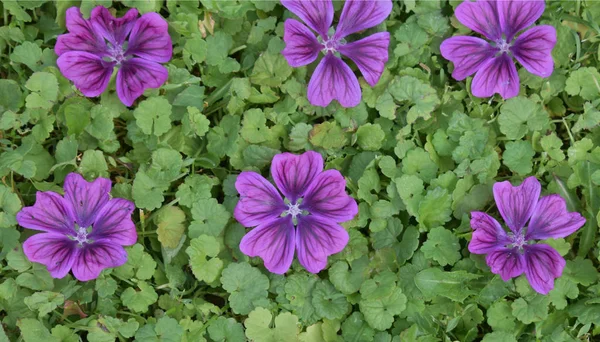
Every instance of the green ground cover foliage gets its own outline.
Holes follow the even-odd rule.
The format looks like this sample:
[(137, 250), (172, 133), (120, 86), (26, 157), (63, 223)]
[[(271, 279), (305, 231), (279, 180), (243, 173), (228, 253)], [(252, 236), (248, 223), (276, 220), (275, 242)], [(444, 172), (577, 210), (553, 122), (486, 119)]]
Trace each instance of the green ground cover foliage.
[[(520, 68), (521, 95), (508, 100), (474, 98), (468, 90), (471, 78), (459, 83), (449, 77), (453, 66), (440, 56), (440, 42), (457, 32), (469, 33), (452, 14), (459, 1), (395, 1), (392, 14), (383, 24), (362, 34), (386, 30), (391, 33), (390, 57), (380, 82), (373, 89), (360, 77), (363, 99), (357, 107), (346, 109), (334, 103), (325, 108), (310, 106), (306, 96), (307, 83), (316, 65), (292, 69), (281, 54), (284, 20), (291, 16), (278, 2), (259, 0), (59, 0), (0, 0), (0, 341), (48, 342), (69, 341), (337, 341), (587, 341), (600, 339), (600, 305), (598, 217), (600, 206), (600, 60), (600, 1), (548, 1), (541, 22), (556, 27), (559, 40), (553, 52), (555, 71), (544, 80)], [(328, 268), (316, 275), (307, 272), (296, 262), (285, 276), (269, 274), (260, 258), (247, 258), (237, 247), (246, 230), (231, 215), (239, 197), (233, 183), (241, 170), (254, 170), (267, 176), (272, 156), (285, 151), (298, 153), (313, 149), (326, 156), (326, 168), (339, 169), (348, 181), (348, 192), (359, 202), (359, 216), (344, 224), (351, 238), (345, 250), (329, 258)], [(22, 206), (33, 205), (36, 191), (61, 191), (64, 177), (74, 171), (89, 179), (108, 177), (114, 182), (112, 196), (134, 200), (138, 243), (128, 249), (128, 263), (105, 272), (95, 281), (77, 282), (72, 275), (53, 280), (44, 266), (27, 261), (20, 246), (34, 231), (18, 228), (15, 216)], [(121, 104), (112, 85), (98, 98), (83, 98), (56, 67), (55, 40), (65, 29), (65, 9), (78, 5), (86, 17), (96, 5), (115, 8), (120, 15), (133, 6), (142, 13), (159, 12), (168, 22), (174, 48), (166, 85), (147, 92), (130, 109)], [(479, 209), (499, 218), (492, 196), (493, 182), (508, 180), (518, 182), (532, 174), (542, 182), (543, 194), (557, 193), (588, 220), (584, 227), (568, 238), (546, 241), (568, 260), (563, 274), (547, 297), (533, 291), (523, 275), (506, 283), (490, 272), (483, 256), (470, 254), (466, 248), (471, 236), (470, 211)], [(343, 3), (334, 3), (338, 14)]]

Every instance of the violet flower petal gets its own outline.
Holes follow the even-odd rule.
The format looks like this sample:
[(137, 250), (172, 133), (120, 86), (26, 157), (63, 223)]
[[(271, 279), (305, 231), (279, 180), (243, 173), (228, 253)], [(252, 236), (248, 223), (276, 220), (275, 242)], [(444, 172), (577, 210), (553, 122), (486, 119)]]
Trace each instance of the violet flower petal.
[(300, 67), (311, 63), (315, 61), (323, 47), (317, 40), (313, 32), (300, 22), (293, 19), (286, 19), (284, 26), (284, 39), (286, 46), (281, 52), (288, 62), (289, 65), (293, 67)]
[(525, 257), (519, 252), (518, 248), (505, 248), (503, 249), (495, 250), (486, 256), (486, 261), (494, 274), (499, 274), (504, 281), (507, 281), (522, 274), (525, 270)]
[(452, 73), (452, 77), (459, 81), (463, 80), (467, 77), (475, 73), (500, 50), (490, 45), (490, 43), (480, 38), (468, 36), (454, 36), (443, 41), (440, 47), (441, 53), (444, 58), (454, 63), (454, 69)]
[(139, 58), (132, 58), (122, 63), (121, 67), (117, 73), (116, 84), (117, 94), (122, 103), (127, 106), (131, 106), (137, 98), (141, 96), (146, 89), (153, 88), (159, 88), (168, 80), (168, 72), (167, 68), (155, 62)]
[(106, 45), (100, 38), (89, 20), (85, 20), (82, 16), (79, 7), (72, 7), (66, 10), (66, 26), (69, 32), (68, 34), (58, 35), (55, 47), (55, 51), (58, 56), (70, 51), (84, 51), (101, 55), (106, 54)]
[(311, 215), (298, 217), (298, 224), (296, 232), (296, 244), (298, 259), (301, 265), (308, 271), (312, 273), (317, 273), (324, 269), (327, 265), (327, 256), (341, 252), (349, 241), (349, 236), (346, 230), (338, 224), (323, 218)]
[(510, 49), (515, 57), (530, 73), (542, 77), (549, 77), (552, 73), (554, 68), (554, 64), (551, 52), (555, 45), (557, 40), (556, 29), (548, 25), (541, 25), (533, 28), (525, 32), (517, 38)]
[(290, 267), (293, 260), (295, 245), (295, 233), (291, 215), (289, 215), (260, 225), (253, 229), (244, 236), (240, 243), (240, 250), (245, 254), (251, 257), (260, 256), (264, 261), (265, 267), (271, 272), (277, 274), (284, 274)]
[(246, 227), (251, 227), (276, 220), (287, 208), (278, 192), (272, 184), (259, 174), (254, 172), (245, 171), (239, 174), (236, 181), (235, 186), (240, 195), (240, 199), (234, 211), (234, 216), (239, 223)]
[(80, 281), (87, 281), (96, 279), (103, 269), (112, 268), (120, 266), (126, 263), (127, 259), (127, 253), (123, 247), (110, 241), (96, 240), (89, 244), (85, 244), (79, 248), (79, 254), (72, 266), (74, 277)]
[(328, 31), (332, 23), (334, 15), (334, 8), (331, 0), (281, 0), (281, 4), (305, 22), (308, 26), (324, 38), (328, 38)]
[(66, 176), (64, 184), (65, 196), (65, 200), (69, 202), (75, 213), (75, 219), (78, 225), (85, 228), (91, 226), (100, 210), (107, 204), (110, 198), (111, 182), (108, 178), (97, 178), (92, 182), (88, 182), (80, 175), (76, 173), (71, 173)]
[(23, 252), (30, 261), (40, 263), (45, 265), (53, 278), (63, 278), (67, 274), (78, 257), (79, 251), (76, 241), (71, 240), (63, 234), (45, 233), (30, 236), (23, 244)]
[(529, 240), (535, 239), (540, 240), (551, 238), (563, 238), (575, 232), (585, 224), (586, 220), (578, 212), (568, 212), (565, 201), (560, 195), (550, 195), (543, 197), (539, 200), (531, 217), (527, 230), (525, 238)]
[(375, 86), (379, 80), (385, 68), (385, 64), (388, 60), (388, 49), (390, 38), (389, 32), (379, 32), (359, 40), (341, 46), (337, 49), (341, 54), (351, 59), (358, 67), (369, 85)]
[(98, 34), (104, 39), (105, 39), (114, 45), (122, 45), (127, 38), (137, 20), (138, 14), (138, 10), (134, 8), (128, 10), (124, 16), (120, 18), (116, 18), (110, 13), (108, 9), (102, 6), (97, 6), (92, 10), (90, 18), (91, 23)]
[(528, 177), (518, 186), (512, 186), (509, 181), (498, 182), (494, 184), (493, 191), (496, 204), (501, 215), (508, 226), (514, 234), (520, 233), (522, 229), (533, 214), (541, 192), (541, 186), (538, 180), (534, 177)]
[(519, 0), (503, 0), (497, 2), (498, 11), (500, 16), (500, 22), (502, 31), (506, 37), (506, 42), (511, 42), (517, 33), (533, 24), (536, 20), (540, 18), (544, 11), (545, 7), (545, 1)]
[(314, 72), (309, 82), (307, 96), (309, 101), (312, 105), (325, 107), (334, 99), (338, 100), (343, 107), (355, 107), (361, 102), (361, 90), (357, 78), (347, 64), (329, 52), (320, 62)]
[(496, 57), (490, 59), (480, 67), (473, 80), (471, 88), (472, 94), (477, 97), (492, 97), (494, 93), (498, 93), (505, 99), (517, 96), (519, 92), (519, 88), (520, 82), (516, 68), (511, 58), (505, 52)]
[(358, 212), (358, 207), (356, 201), (346, 193), (346, 181), (339, 171), (335, 170), (328, 170), (319, 174), (310, 185), (306, 192), (302, 203), (300, 209), (308, 211), (310, 214), (320, 216), (336, 222), (343, 222), (353, 219)]
[(487, 254), (496, 250), (502, 249), (511, 242), (505, 231), (503, 230), (501, 225), (491, 216), (483, 212), (475, 212), (471, 212), (471, 218), (470, 222), (471, 226), (474, 230), (471, 241), (468, 246), (469, 252), (476, 254)]
[(135, 205), (131, 201), (120, 198), (116, 198), (109, 201), (97, 212), (95, 220), (92, 226), (92, 230), (88, 237), (89, 239), (94, 240), (100, 239), (109, 240), (117, 244), (127, 246), (135, 244), (137, 240), (137, 234), (135, 225), (131, 218), (131, 215), (135, 209)]
[(455, 10), (455, 16), (461, 23), (470, 29), (483, 35), (494, 42), (498, 40), (502, 37), (502, 31), (500, 14), (495, 1), (484, 1), (480, 0), (475, 2), (467, 0), (457, 6)]
[(113, 72), (114, 62), (106, 62), (100, 57), (92, 53), (81, 51), (72, 51), (62, 54), (57, 60), (57, 65), (63, 75), (74, 83), (77, 88), (87, 97), (94, 97), (100, 95), (107, 87)]
[(388, 17), (392, 10), (393, 5), (391, 0), (346, 0), (334, 35), (334, 39), (340, 39), (352, 34), (378, 25), (381, 23)]
[(272, 160), (271, 169), (272, 176), (277, 186), (280, 190), (291, 203), (295, 204), (298, 198), (302, 197), (307, 191), (310, 185), (318, 174), (322, 173), (323, 167), (323, 158), (319, 153), (312, 151), (308, 151), (300, 155), (296, 155), (291, 153), (283, 153), (275, 155)]
[(128, 48), (124, 55), (128, 56), (133, 55), (152, 61), (162, 63), (168, 62), (172, 56), (172, 43), (171, 38), (168, 33), (168, 24), (158, 13), (146, 13), (137, 20), (131, 31), (128, 42)]
[(549, 293), (554, 287), (554, 279), (561, 276), (566, 263), (563, 257), (555, 250), (551, 246), (543, 244), (537, 244), (533, 245), (524, 245), (524, 256), (526, 260), (526, 266), (525, 273), (528, 280), (534, 290), (544, 295)]
[(17, 214), (16, 219), (20, 226), (31, 229), (58, 234), (75, 234), (74, 226), (75, 216), (73, 209), (68, 201), (59, 195), (53, 192), (48, 191), (46, 192), (37, 192), (34, 206), (25, 207)]

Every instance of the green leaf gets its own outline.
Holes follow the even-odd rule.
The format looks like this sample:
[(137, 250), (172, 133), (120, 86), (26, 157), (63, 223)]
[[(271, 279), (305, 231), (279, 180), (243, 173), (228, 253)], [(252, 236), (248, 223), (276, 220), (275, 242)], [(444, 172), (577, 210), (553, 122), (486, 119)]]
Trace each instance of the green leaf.
[(37, 292), (30, 296), (24, 299), (24, 303), (33, 311), (38, 311), (38, 316), (40, 319), (64, 303), (65, 297), (63, 294), (59, 293), (46, 291)]
[(230, 293), (229, 300), (230, 305), (233, 311), (237, 314), (245, 315), (251, 312), (255, 308), (259, 306), (263, 306), (268, 303), (267, 296), (267, 290), (269, 287), (269, 279), (257, 269), (251, 266), (247, 263), (231, 263), (222, 271), (221, 281), (223, 288)]
[(359, 302), (360, 310), (364, 315), (365, 319), (372, 328), (379, 330), (385, 330), (389, 329), (394, 321), (394, 316), (398, 315), (406, 309), (407, 297), (402, 292), (400, 288), (394, 287), (390, 295), (382, 298), (374, 299), (364, 299)]
[(356, 133), (358, 146), (363, 150), (371, 151), (375, 151), (381, 148), (383, 142), (385, 137), (385, 133), (384, 132), (379, 124), (374, 124), (368, 123), (359, 127)]
[(355, 311), (343, 322), (342, 327), (342, 336), (344, 341), (372, 341), (375, 334), (375, 332), (364, 320), (364, 316), (359, 311)]
[(221, 249), (221, 245), (215, 237), (206, 235), (200, 235), (200, 236), (191, 240), (190, 245), (186, 250), (186, 252), (189, 256), (190, 260), (189, 261), (193, 273), (198, 280), (208, 283), (214, 283), (221, 274), (223, 267), (223, 261), (216, 257), (219, 253)]
[(346, 296), (336, 290), (332, 284), (328, 281), (323, 281), (316, 284), (312, 294), (312, 303), (318, 315), (325, 318), (333, 320), (342, 318), (347, 312), (349, 308), (349, 304), (346, 298)]
[(242, 126), (240, 133), (243, 139), (252, 144), (256, 144), (264, 142), (270, 139), (270, 131), (266, 124), (266, 119), (264, 114), (262, 110), (258, 109), (252, 109), (245, 112), (243, 117)]
[(448, 194), (447, 190), (437, 187), (432, 191), (428, 191), (419, 204), (418, 213), (418, 220), (422, 227), (429, 229), (442, 225), (451, 219), (452, 209), (451, 211), (452, 200), (450, 194)]
[(344, 261), (339, 261), (333, 264), (329, 269), (329, 279), (336, 289), (346, 295), (352, 294), (358, 291), (367, 277), (369, 269), (368, 266), (369, 262), (366, 256), (351, 262), (352, 269), (350, 271), (348, 264)]
[(479, 278), (479, 275), (471, 274), (464, 271), (445, 272), (437, 268), (428, 268), (418, 273), (414, 279), (415, 284), (425, 297), (432, 298), (439, 295), (440, 296), (446, 297), (454, 301), (462, 302), (470, 295), (475, 293), (475, 291), (469, 289), (467, 285), (469, 281)]
[(26, 41), (22, 44), (15, 47), (12, 54), (10, 56), (11, 60), (16, 63), (21, 63), (27, 65), (31, 70), (35, 71), (39, 69), (37, 64), (42, 57), (42, 50), (36, 43)]
[[(196, 111), (192, 111), (188, 108), (188, 113), (198, 115), (194, 113), (200, 113), (204, 108), (204, 94), (205, 88), (195, 85), (191, 85), (177, 95), (173, 103), (174, 106), (189, 107), (192, 107), (196, 109)], [(208, 130), (208, 122), (206, 126)]]
[(323, 317), (316, 314), (316, 310), (312, 303), (312, 294), (318, 279), (305, 273), (295, 273), (288, 277), (284, 287), (286, 300), (288, 300), (293, 309), (293, 313), (299, 317), (304, 322), (313, 322)]
[(557, 161), (561, 161), (565, 159), (564, 153), (561, 149), (563, 142), (558, 137), (554, 131), (550, 135), (546, 135), (541, 138), (540, 143), (545, 152), (547, 152), (550, 157), (551, 158)]
[(524, 175), (528, 174), (532, 172), (533, 162), (533, 157), (535, 153), (530, 143), (526, 141), (517, 141), (513, 142), (509, 142), (505, 144), (506, 149), (503, 154), (503, 162), (507, 167), (517, 174)]
[(104, 155), (102, 151), (92, 150), (88, 150), (84, 152), (82, 159), (81, 157), (80, 170), (84, 177), (89, 178), (108, 177), (108, 166), (105, 159)]
[(235, 319), (231, 318), (220, 317), (208, 327), (208, 332), (212, 340), (216, 342), (233, 341), (243, 341), (245, 338), (244, 332), (242, 324), (238, 323)]
[(571, 278), (575, 282), (582, 285), (588, 286), (599, 280), (598, 279), (598, 271), (590, 259), (583, 259), (580, 257), (575, 258), (577, 259), (567, 261), (565, 270), (564, 271), (564, 276)]
[(207, 64), (213, 66), (218, 66), (222, 64), (226, 59), (228, 55), (230, 50), (233, 46), (233, 40), (231, 36), (221, 31), (218, 31), (213, 35), (206, 38), (207, 47), (211, 47), (207, 49), (206, 60)]
[(261, 54), (254, 64), (254, 67), (250, 76), (250, 81), (255, 84), (273, 87), (279, 87), (291, 74), (293, 69), (289, 65), (283, 55), (279, 53), (275, 54), (267, 52)]
[(8, 115), (4, 112), (8, 110), (17, 111), (22, 104), (22, 92), (17, 82), (13, 81), (15, 80), (0, 79), (0, 113), (5, 113), (2, 115)]
[(388, 89), (391, 95), (398, 101), (407, 101), (411, 106), (407, 114), (406, 120), (410, 125), (420, 118), (426, 120), (430, 118), (433, 111), (440, 103), (436, 90), (426, 83), (412, 76), (396, 76), (389, 86)]
[(48, 110), (52, 108), (57, 99), (58, 93), (58, 83), (56, 78), (53, 74), (46, 72), (36, 72), (27, 80), (25, 87), (32, 92), (26, 97), (26, 107), (32, 109), (43, 109)]
[(128, 256), (127, 262), (123, 265), (115, 269), (114, 272), (122, 278), (127, 279), (134, 277), (141, 280), (147, 280), (152, 277), (156, 268), (157, 264), (152, 257), (148, 253), (144, 251), (144, 247), (139, 243), (127, 248)]
[(281, 341), (296, 340), (298, 335), (298, 318), (290, 313), (282, 313), (277, 316), (274, 321), (274, 328), (270, 328), (272, 319), (272, 315), (267, 309), (261, 308), (257, 308), (250, 313), (244, 323), (246, 327), (246, 335), (249, 340), (257, 342), (276, 342)]
[(501, 331), (497, 332), (494, 332), (486, 334), (482, 340), (482, 342), (517, 342), (517, 340), (512, 333)]
[(598, 86), (600, 83), (600, 74), (596, 68), (592, 67), (583, 67), (570, 73), (566, 83), (565, 91), (570, 95), (574, 96), (578, 95), (587, 100), (593, 100), (599, 96), (600, 90)]
[(21, 207), (21, 203), (18, 196), (9, 188), (1, 184), (0, 185), (0, 229), (5, 228), (14, 227), (17, 223), (16, 218), (16, 214), (20, 211)]
[(22, 337), (24, 342), (59, 342), (58, 338), (54, 337), (43, 324), (39, 321), (35, 319), (27, 318), (23, 318), (18, 321), (17, 324), (21, 331)]
[(509, 99), (502, 105), (500, 114), (498, 117), (498, 122), (500, 126), (500, 131), (509, 139), (514, 140), (518, 140), (524, 137), (528, 132), (539, 131), (546, 127), (549, 122), (548, 114), (546, 113), (541, 105), (527, 98), (519, 96)]
[(435, 260), (442, 266), (450, 265), (451, 266), (461, 259), (461, 255), (459, 251), (460, 247), (459, 240), (452, 232), (441, 227), (434, 228), (428, 233), (427, 240), (422, 246), (421, 250), (427, 258)]
[[(186, 40), (183, 50), (184, 59), (188, 65), (192, 66), (204, 62), (207, 56), (208, 48), (207, 50), (208, 45), (206, 41), (199, 36), (196, 35), (191, 38)], [(212, 61), (213, 56), (210, 60)]]
[(539, 322), (544, 320), (548, 317), (548, 313), (550, 298), (546, 296), (536, 294), (526, 299), (522, 298), (518, 298), (511, 304), (513, 316), (523, 323), (528, 324), (535, 322)]
[(183, 131), (187, 133), (184, 134), (191, 136), (204, 137), (209, 130), (210, 121), (202, 114), (200, 112), (197, 108), (193, 107), (187, 107), (187, 113), (182, 120)]
[(404, 174), (411, 175), (416, 175), (424, 181), (428, 183), (437, 176), (438, 167), (436, 163), (432, 161), (430, 156), (427, 152), (420, 148), (419, 148), (408, 151), (403, 161), (403, 165), (402, 170)]
[(309, 135), (309, 140), (312, 145), (323, 148), (328, 150), (333, 149), (339, 149), (346, 145), (348, 141), (346, 136), (344, 132), (340, 126), (333, 122), (326, 122), (314, 126)]
[(572, 299), (576, 299), (579, 295), (579, 290), (576, 283), (568, 277), (562, 277), (555, 280), (554, 289), (551, 290), (549, 294), (550, 300), (556, 309), (562, 310), (567, 307), (568, 303), (566, 298)]
[(194, 203), (201, 199), (208, 199), (212, 197), (211, 192), (213, 187), (219, 184), (219, 180), (214, 177), (209, 177), (205, 175), (200, 175), (194, 174), (185, 178), (185, 182), (179, 186), (176, 196), (179, 200), (180, 204), (190, 208), (192, 207)]
[(190, 223), (188, 236), (191, 238), (195, 238), (203, 234), (215, 236), (219, 235), (228, 223), (231, 216), (224, 206), (218, 203), (213, 197), (209, 199), (199, 199), (193, 204), (191, 212), (194, 220)]
[(584, 113), (578, 116), (577, 122), (573, 125), (572, 132), (579, 132), (582, 130), (590, 130), (596, 127), (600, 124), (600, 110), (596, 109), (591, 103), (587, 102), (584, 105)]
[(153, 287), (147, 283), (143, 281), (139, 281), (137, 284), (137, 288), (139, 288), (139, 291), (131, 287), (127, 287), (123, 292), (120, 297), (124, 305), (133, 311), (142, 313), (147, 311), (149, 306), (156, 302), (158, 300), (158, 296)]
[(144, 134), (151, 135), (160, 136), (171, 129), (171, 121), (170, 117), (172, 108), (168, 100), (162, 97), (152, 97), (141, 102), (134, 111), (134, 118), (135, 116), (137, 126), (141, 129)]
[(510, 332), (515, 330), (516, 325), (510, 304), (507, 301), (503, 300), (502, 301), (498, 301), (492, 304), (487, 311), (487, 323), (496, 331), (505, 331)]
[(65, 119), (68, 130), (69, 135), (80, 135), (86, 128), (90, 122), (90, 116), (86, 113), (82, 113), (82, 106), (78, 104), (74, 104), (65, 107), (64, 112)]
[(176, 248), (184, 234), (185, 228), (184, 222), (186, 218), (185, 213), (179, 208), (175, 206), (169, 206), (160, 210), (155, 218), (155, 223), (156, 221), (158, 239), (164, 247), (171, 248)]

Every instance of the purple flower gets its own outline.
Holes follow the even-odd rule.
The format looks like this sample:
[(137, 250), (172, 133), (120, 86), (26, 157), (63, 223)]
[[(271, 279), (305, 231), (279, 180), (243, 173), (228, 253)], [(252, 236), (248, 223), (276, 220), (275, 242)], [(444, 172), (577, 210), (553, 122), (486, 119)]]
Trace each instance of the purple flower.
[(79, 174), (71, 173), (65, 178), (64, 188), (65, 198), (54, 192), (37, 192), (35, 205), (23, 208), (17, 215), (17, 222), (23, 227), (45, 232), (30, 237), (23, 243), (23, 251), (29, 260), (46, 265), (53, 278), (62, 278), (72, 269), (75, 277), (82, 282), (97, 278), (103, 269), (123, 265), (127, 259), (127, 254), (123, 247), (135, 244), (138, 236), (131, 215), (136, 206), (128, 200), (118, 198), (110, 199), (111, 183), (109, 179), (99, 178), (92, 182), (88, 182)]
[[(348, 43), (343, 39), (349, 35), (379, 25), (392, 11), (392, 0), (346, 0), (339, 22), (334, 34), (328, 35), (334, 16), (332, 0), (281, 0), (282, 4), (306, 23), (311, 29), (294, 19), (287, 19), (285, 23), (284, 39), (286, 46), (282, 53), (292, 67), (299, 67), (315, 62), (321, 50), (325, 56), (315, 69), (308, 86), (308, 98), (311, 104), (317, 106), (327, 106), (334, 98), (344, 107), (353, 107), (359, 104), (361, 99), (361, 89), (356, 77), (348, 65), (338, 57), (338, 53), (352, 60), (358, 67), (368, 84), (375, 87), (384, 69), (384, 65), (388, 59), (388, 48), (390, 37), (389, 32), (380, 32), (359, 40)], [(318, 34), (318, 39), (310, 29)]]
[(172, 55), (172, 45), (167, 23), (158, 13), (147, 13), (138, 18), (138, 11), (132, 8), (121, 18), (115, 19), (106, 8), (99, 6), (94, 8), (88, 20), (83, 19), (78, 7), (70, 7), (66, 13), (66, 23), (69, 33), (61, 35), (57, 38), (55, 51), (58, 56), (57, 65), (64, 76), (74, 82), (75, 86), (87, 97), (99, 96), (107, 87), (112, 76), (114, 67), (119, 67), (116, 79), (116, 87), (119, 98), (126, 106), (130, 106), (147, 88), (157, 88), (167, 81), (168, 75), (167, 69), (159, 63), (169, 62)]
[(472, 212), (470, 224), (474, 230), (472, 238), (469, 244), (469, 251), (476, 254), (487, 254), (486, 261), (493, 273), (499, 274), (505, 282), (524, 273), (534, 290), (542, 294), (547, 294), (554, 286), (554, 279), (561, 276), (566, 261), (551, 246), (544, 244), (534, 244), (532, 240), (555, 238), (563, 238), (573, 233), (585, 224), (585, 220), (579, 213), (567, 211), (566, 204), (563, 198), (555, 194), (539, 198), (541, 190), (540, 184), (535, 177), (529, 177), (519, 186), (514, 187), (507, 181), (494, 184), (493, 190), (496, 203), (499, 211), (510, 230), (508, 234), (495, 219), (483, 212)]
[(516, 34), (530, 26), (544, 13), (545, 1), (510, 0), (496, 1), (474, 1), (466, 0), (456, 8), (455, 15), (461, 23), (472, 30), (485, 36), (489, 41), (469, 36), (456, 36), (445, 40), (440, 47), (442, 56), (454, 63), (453, 78), (460, 81), (475, 73), (471, 87), (473, 95), (477, 97), (489, 97), (498, 92), (504, 99), (518, 96), (520, 82), (513, 57), (531, 73), (543, 77), (548, 77), (552, 74), (554, 66), (551, 52), (556, 42), (556, 31), (554, 27), (547, 25), (538, 26), (526, 31), (515, 39)]
[(323, 159), (321, 155), (311, 150), (301, 155), (286, 153), (276, 155), (273, 159), (271, 167), (271, 174), (277, 186), (286, 198), (285, 202), (275, 187), (259, 174), (254, 172), (243, 172), (237, 177), (236, 188), (240, 194), (240, 199), (234, 211), (235, 218), (245, 227), (256, 227), (243, 237), (240, 246), (242, 252), (250, 257), (260, 256), (264, 261), (265, 266), (270, 272), (282, 274), (289, 270), (296, 250), (300, 262), (309, 272), (317, 273), (326, 267), (328, 256), (342, 251), (349, 239), (348, 232), (337, 223), (351, 220), (358, 212), (357, 203), (345, 192), (346, 182), (338, 170), (323, 170)]

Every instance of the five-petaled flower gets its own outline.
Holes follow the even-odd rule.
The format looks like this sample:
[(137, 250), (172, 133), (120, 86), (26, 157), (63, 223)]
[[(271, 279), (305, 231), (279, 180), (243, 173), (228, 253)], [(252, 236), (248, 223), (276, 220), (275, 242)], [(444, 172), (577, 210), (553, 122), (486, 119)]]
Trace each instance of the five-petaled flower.
[(307, 98), (314, 106), (326, 106), (335, 98), (343, 107), (353, 107), (359, 104), (361, 99), (361, 89), (357, 78), (349, 67), (336, 53), (344, 55), (355, 63), (369, 85), (375, 86), (378, 82), (388, 58), (388, 48), (390, 37), (389, 32), (379, 32), (362, 39), (347, 43), (344, 38), (349, 35), (379, 25), (392, 11), (392, 0), (346, 0), (335, 33), (328, 35), (334, 16), (334, 8), (331, 0), (281, 0), (281, 4), (301, 19), (318, 34), (318, 38), (304, 25), (295, 19), (287, 19), (284, 26), (284, 39), (286, 46), (282, 53), (292, 67), (300, 67), (314, 62), (322, 50), (325, 56), (317, 66), (309, 82)]
[(477, 254), (487, 254), (486, 260), (493, 273), (499, 274), (505, 282), (524, 273), (534, 290), (542, 294), (547, 294), (554, 286), (554, 279), (561, 276), (565, 262), (558, 252), (548, 245), (544, 244), (533, 244), (533, 240), (538, 240), (552, 238), (564, 238), (577, 230), (584, 225), (585, 220), (579, 213), (567, 211), (565, 200), (557, 194), (540, 197), (541, 185), (535, 177), (529, 177), (519, 186), (514, 187), (507, 181), (496, 183), (493, 188), (494, 196), (499, 211), (510, 230), (508, 234), (494, 218), (482, 212), (471, 212), (471, 225), (474, 230), (472, 239), (469, 245), (469, 252)]
[(99, 178), (92, 182), (87, 182), (80, 174), (72, 173), (66, 176), (64, 187), (65, 197), (51, 191), (37, 192), (34, 206), (23, 208), (17, 215), (17, 222), (23, 227), (45, 232), (30, 237), (23, 243), (23, 251), (29, 260), (46, 265), (53, 278), (62, 278), (72, 269), (75, 277), (82, 282), (97, 278), (103, 269), (123, 265), (127, 259), (127, 254), (123, 247), (135, 244), (138, 236), (131, 215), (136, 206), (128, 200), (118, 198), (110, 199), (111, 183), (109, 179)]
[(250, 257), (259, 256), (264, 260), (265, 267), (272, 273), (283, 274), (290, 268), (296, 250), (300, 262), (309, 272), (317, 273), (327, 266), (327, 256), (340, 252), (346, 245), (349, 239), (348, 232), (337, 223), (350, 220), (358, 213), (357, 202), (345, 192), (346, 181), (338, 170), (323, 170), (323, 157), (315, 152), (310, 151), (300, 155), (285, 153), (277, 155), (272, 159), (271, 174), (276, 184), (286, 198), (285, 202), (275, 187), (257, 172), (242, 172), (238, 177), (235, 185), (240, 195), (240, 199), (235, 209), (234, 216), (245, 227), (256, 227), (244, 236), (240, 244), (241, 251)]
[(454, 63), (453, 78), (460, 81), (475, 73), (471, 87), (472, 94), (477, 97), (491, 97), (497, 92), (505, 99), (517, 96), (519, 92), (520, 82), (513, 57), (531, 73), (541, 77), (548, 77), (552, 74), (554, 66), (551, 52), (556, 43), (556, 31), (554, 27), (547, 25), (538, 26), (524, 32), (515, 39), (516, 34), (532, 25), (544, 12), (545, 4), (543, 0), (504, 0), (494, 1), (479, 0), (475, 2), (466, 0), (456, 8), (455, 15), (461, 23), (472, 30), (485, 36), (489, 41), (469, 36), (455, 36), (444, 41), (440, 47), (442, 56)]
[(99, 6), (94, 8), (89, 19), (84, 20), (78, 7), (69, 8), (66, 13), (66, 23), (69, 33), (61, 35), (57, 38), (55, 51), (58, 56), (57, 65), (64, 76), (74, 82), (75, 86), (87, 97), (99, 96), (107, 88), (115, 67), (119, 68), (116, 78), (116, 88), (119, 99), (127, 106), (131, 106), (136, 99), (143, 94), (145, 89), (160, 87), (168, 79), (168, 70), (159, 63), (169, 62), (172, 55), (172, 45), (167, 23), (158, 13), (147, 13), (138, 18), (138, 11), (132, 8), (121, 18), (116, 19), (106, 8)]

